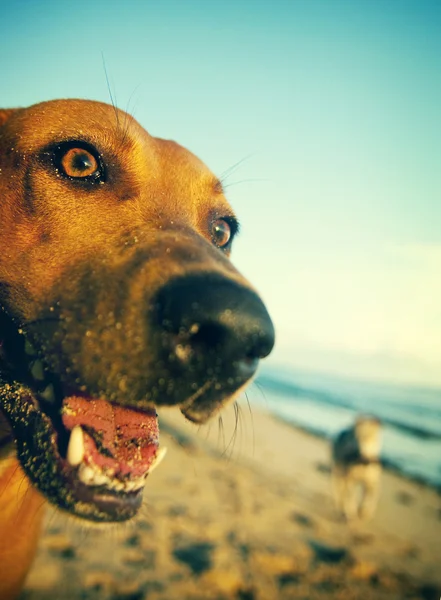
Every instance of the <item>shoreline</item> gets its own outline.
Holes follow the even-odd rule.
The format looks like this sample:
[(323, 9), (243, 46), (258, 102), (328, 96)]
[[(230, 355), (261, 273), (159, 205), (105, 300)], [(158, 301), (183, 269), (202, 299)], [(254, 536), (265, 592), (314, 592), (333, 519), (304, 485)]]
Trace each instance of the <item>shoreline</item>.
[[(259, 393), (255, 394), (252, 385), (249, 391), (254, 403), (280, 420), (324, 439), (329, 440), (352, 421), (358, 414), (371, 414), (379, 418), (384, 426), (384, 441), (382, 451), (382, 464), (386, 469), (401, 473), (413, 481), (427, 485), (441, 493), (441, 472), (439, 468), (439, 458), (441, 451), (440, 413), (438, 408), (431, 421), (427, 419), (434, 407), (429, 404), (423, 409), (427, 411), (422, 422), (411, 420), (412, 406), (416, 404), (415, 398), (408, 408), (406, 403), (409, 399), (409, 389), (393, 385), (404, 398), (402, 406), (398, 403), (395, 407), (395, 417), (384, 409), (379, 401), (380, 393), (378, 382), (370, 382), (373, 389), (373, 403), (369, 406), (369, 387), (363, 389), (357, 379), (351, 384), (360, 385), (360, 389), (348, 387), (348, 380), (337, 378), (326, 386), (314, 383), (304, 379), (305, 374), (299, 373), (299, 384), (283, 379), (283, 373), (280, 381), (267, 374), (257, 380)], [(430, 402), (434, 403), (438, 398), (432, 397), (436, 390), (431, 390)], [(341, 388), (333, 389), (336, 382), (341, 384)], [(323, 412), (324, 418), (319, 417)], [(406, 448), (413, 449), (406, 452)]]
[[(428, 488), (441, 495), (441, 483), (436, 483), (417, 475), (413, 475), (403, 470), (391, 460), (383, 457), (381, 457), (380, 462), (384, 470), (417, 484)], [(316, 439), (329, 443), (332, 438), (311, 428), (305, 427), (293, 421), (287, 421), (278, 415), (268, 410), (267, 413), (269, 417), (274, 419), (282, 424), (287, 425), (300, 432), (310, 435)]]

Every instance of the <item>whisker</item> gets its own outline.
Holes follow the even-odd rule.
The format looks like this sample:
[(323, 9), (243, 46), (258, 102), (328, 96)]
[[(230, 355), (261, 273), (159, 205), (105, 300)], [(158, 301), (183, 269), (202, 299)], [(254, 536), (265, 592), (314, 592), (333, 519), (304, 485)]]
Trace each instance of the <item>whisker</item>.
[(225, 433), (224, 428), (223, 419), (221, 415), (219, 415), (218, 420), (218, 438), (217, 445), (219, 449), (220, 443), (220, 437), (222, 437), (223, 447), (224, 445), (224, 451), (222, 451), (221, 455), (223, 455), (225, 451), (226, 447), (225, 440)]
[(130, 104), (134, 95), (137, 91), (141, 85), (141, 81), (134, 89), (130, 95), (127, 104), (124, 116), (123, 128), (122, 133), (122, 138), (121, 143), (124, 143), (127, 137), (130, 125), (129, 116), (134, 117), (136, 105), (135, 103), (131, 112), (130, 108)]
[(243, 438), (244, 424), (243, 426), (244, 421), (243, 416), (242, 409), (239, 403), (237, 401), (237, 428), (239, 439), (239, 457), (242, 453), (243, 443)]
[(269, 407), (269, 403), (265, 393), (263, 385), (258, 382), (259, 381), (253, 381), (254, 385), (256, 386), (260, 393), (262, 397), (265, 401), (267, 408)]
[[(142, 516), (149, 522), (154, 520), (154, 516), (152, 510), (150, 506), (147, 502), (143, 502), (140, 509), (140, 513), (142, 513)], [(137, 518), (136, 521), (138, 520)]]
[(228, 458), (228, 460), (231, 460), (235, 445), (235, 441), (237, 436), (238, 426), (238, 407), (237, 402), (234, 401), (233, 408), (235, 415), (235, 425), (232, 434), (228, 443), (223, 451), (221, 456), (227, 456), (228, 450), (231, 448)]
[(236, 443), (238, 431), (238, 425), (240, 417), (238, 402), (234, 402), (233, 408), (235, 416), (235, 423), (232, 435), (231, 437), (230, 452), (229, 461), (232, 458)]
[(248, 407), (249, 412), (251, 421), (252, 435), (252, 456), (254, 456), (255, 452), (255, 435), (254, 418), (252, 410), (251, 403), (250, 403), (247, 391), (245, 391), (245, 396)]
[(238, 185), (245, 183), (256, 182), (271, 181), (267, 178), (248, 178), (250, 179), (245, 179), (233, 182), (227, 183), (222, 182), (222, 185), (224, 189), (228, 189), (228, 188), (233, 186)]
[(223, 185), (227, 178), (232, 174), (246, 161), (250, 159), (253, 155), (254, 154), (249, 154), (238, 161), (230, 167), (227, 169), (220, 175), (219, 179)]
[(102, 53), (102, 61), (108, 90), (110, 98), (111, 103), (113, 107), (116, 119), (117, 127), (117, 132), (119, 128), (120, 130), (120, 124), (119, 117), (116, 100), (116, 92), (115, 95), (115, 99), (112, 93), (112, 92), (105, 60), (103, 51)]

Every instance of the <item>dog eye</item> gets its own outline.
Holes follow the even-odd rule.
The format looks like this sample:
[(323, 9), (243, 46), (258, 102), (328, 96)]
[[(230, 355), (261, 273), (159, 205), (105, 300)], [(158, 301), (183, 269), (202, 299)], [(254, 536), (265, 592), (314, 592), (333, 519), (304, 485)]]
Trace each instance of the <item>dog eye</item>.
[(45, 160), (49, 159), (53, 166), (59, 174), (63, 175), (71, 180), (81, 181), (91, 183), (104, 183), (106, 180), (106, 172), (105, 165), (99, 152), (94, 146), (85, 141), (79, 140), (69, 140), (47, 147), (42, 154), (42, 158)]
[(60, 166), (66, 175), (73, 178), (85, 178), (99, 173), (99, 166), (98, 161), (92, 153), (85, 149), (73, 147), (65, 152), (60, 161)]
[(223, 248), (227, 247), (232, 238), (233, 233), (232, 228), (227, 220), (223, 219), (216, 219), (212, 225), (212, 232), (211, 232), (213, 243), (220, 248)]

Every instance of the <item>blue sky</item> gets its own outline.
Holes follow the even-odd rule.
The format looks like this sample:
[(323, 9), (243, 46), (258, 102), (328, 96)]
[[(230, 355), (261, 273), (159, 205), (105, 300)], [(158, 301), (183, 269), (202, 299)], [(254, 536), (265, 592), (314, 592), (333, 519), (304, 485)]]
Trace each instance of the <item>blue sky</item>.
[(294, 366), (393, 381), (441, 384), (441, 5), (438, 1), (245, 0), (209, 2), (192, 0), (63, 2), (20, 0), (1, 2), (0, 40), (1, 104), (6, 107), (23, 106), (60, 96), (110, 100), (101, 59), (104, 54), (111, 85), (120, 108), (128, 108), (150, 133), (175, 139), (195, 152), (220, 176), (240, 161), (226, 181), (227, 194), (244, 224), (232, 259), (263, 293), (277, 326), (278, 344), (272, 360)]

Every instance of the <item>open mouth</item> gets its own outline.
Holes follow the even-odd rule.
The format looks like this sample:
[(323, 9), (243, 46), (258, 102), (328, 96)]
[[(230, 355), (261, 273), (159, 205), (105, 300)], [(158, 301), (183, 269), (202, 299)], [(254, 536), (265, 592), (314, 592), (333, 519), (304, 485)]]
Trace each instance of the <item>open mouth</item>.
[(74, 472), (81, 485), (78, 489), (78, 495), (89, 500), (92, 489), (92, 494), (96, 493), (96, 488), (105, 493), (115, 493), (130, 494), (142, 491), (147, 476), (164, 456), (165, 449), (159, 449), (157, 415), (155, 410), (141, 412), (110, 404), (107, 400), (82, 397), (69, 397), (64, 399), (61, 412), (62, 423), (69, 435), (69, 440), (63, 467), (70, 475)]
[(55, 375), (48, 372), (32, 346), (20, 335), (16, 335), (13, 344), (8, 339), (0, 340), (0, 400), (14, 433), (19, 459), (30, 479), (48, 499), (59, 507), (77, 515), (95, 521), (124, 521), (136, 515), (142, 502), (143, 489), (148, 476), (164, 457), (166, 448), (159, 448), (159, 427), (155, 408), (140, 411), (111, 403), (104, 398), (87, 397), (87, 392), (66, 388)]

